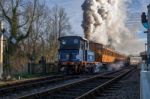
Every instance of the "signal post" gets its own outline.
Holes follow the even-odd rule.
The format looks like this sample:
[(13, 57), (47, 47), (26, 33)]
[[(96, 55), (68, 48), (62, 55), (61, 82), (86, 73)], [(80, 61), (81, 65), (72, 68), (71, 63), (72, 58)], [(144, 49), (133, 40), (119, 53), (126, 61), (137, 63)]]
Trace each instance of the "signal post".
[(150, 4), (146, 7), (148, 8), (148, 12), (147, 19), (145, 15), (143, 15), (142, 22), (143, 25), (147, 30), (146, 34), (147, 32), (147, 60), (145, 65), (147, 65), (145, 69), (145, 67), (143, 63), (141, 65), (142, 69), (141, 67), (140, 78), (140, 99), (149, 99), (150, 95), (149, 92), (150, 94), (150, 82), (149, 84), (150, 80)]

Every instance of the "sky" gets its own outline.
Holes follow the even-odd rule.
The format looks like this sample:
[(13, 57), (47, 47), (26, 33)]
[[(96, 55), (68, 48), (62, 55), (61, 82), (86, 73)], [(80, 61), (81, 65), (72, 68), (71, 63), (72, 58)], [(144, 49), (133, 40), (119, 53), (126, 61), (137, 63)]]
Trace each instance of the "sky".
[(129, 12), (128, 17), (129, 21), (128, 19), (126, 23), (127, 23), (127, 24), (130, 28), (129, 29), (133, 27), (131, 26), (135, 26), (138, 28), (137, 31), (138, 29), (137, 34), (138, 35), (139, 39), (144, 40), (142, 41), (146, 42), (146, 34), (145, 34), (142, 32), (147, 30), (142, 26), (141, 21), (141, 14), (142, 12), (146, 12), (147, 14), (147, 5), (150, 4), (150, 0), (131, 0), (131, 1), (128, 7), (128, 14)]
[[(65, 8), (65, 9), (67, 13), (69, 18), (70, 18), (70, 22), (72, 26), (72, 31), (73, 31), (75, 35), (83, 36), (83, 30), (81, 26), (82, 21), (83, 17), (83, 14), (81, 6), (84, 1), (85, 0), (45, 0), (47, 5), (50, 7), (53, 7), (54, 5), (58, 5)], [(127, 4), (128, 8), (127, 11), (128, 15), (126, 23), (127, 27), (132, 30), (133, 29), (132, 26), (136, 27), (137, 29), (136, 28), (137, 32), (136, 30), (137, 35), (142, 42), (146, 42), (146, 34), (142, 33), (147, 29), (144, 29), (141, 23), (141, 18), (140, 20), (141, 14), (144, 11), (148, 12), (147, 11), (147, 6), (149, 2), (150, 4), (150, 0), (129, 0), (130, 3)]]
[(84, 1), (85, 0), (46, 0), (47, 3), (49, 7), (51, 7), (57, 5), (65, 8), (66, 12), (67, 13), (70, 20), (68, 21), (71, 23), (72, 27), (72, 31), (73, 31), (75, 35), (83, 36), (83, 31), (81, 26), (82, 20), (83, 19), (82, 16), (83, 16), (82, 13), (83, 13), (81, 7), (81, 6)]
[[(54, 5), (58, 5), (65, 8), (65, 9), (67, 13), (69, 18), (70, 18), (70, 22), (72, 26), (73, 30), (73, 32), (77, 35), (81, 35), (81, 36), (83, 35), (83, 31), (81, 27), (82, 19), (83, 19), (82, 16), (82, 10), (81, 6), (84, 1), (85, 0), (45, 0), (49, 7), (53, 7)], [(150, 1), (148, 0), (128, 0), (131, 1), (129, 5), (128, 3), (128, 11), (130, 12), (129, 17), (130, 21), (129, 19), (130, 22), (127, 21), (127, 25), (128, 23), (130, 24), (139, 25), (136, 27), (140, 28), (138, 32), (137, 32), (139, 36), (143, 38), (144, 37), (145, 39), (145, 36), (140, 34), (144, 29), (141, 25), (140, 22), (140, 13), (146, 10), (147, 6), (146, 8), (147, 5), (146, 4), (150, 3)], [(136, 18), (134, 18), (134, 19), (130, 17), (130, 15), (133, 16), (133, 15), (135, 16), (136, 14)]]

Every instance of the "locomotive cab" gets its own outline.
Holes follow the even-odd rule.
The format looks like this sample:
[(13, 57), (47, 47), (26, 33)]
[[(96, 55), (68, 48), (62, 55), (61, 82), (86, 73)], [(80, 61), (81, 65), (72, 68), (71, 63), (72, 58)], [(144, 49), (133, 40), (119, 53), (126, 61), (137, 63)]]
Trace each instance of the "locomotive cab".
[(74, 36), (65, 36), (67, 37), (63, 37), (59, 38), (60, 45), (59, 52), (59, 61), (84, 61), (85, 59), (85, 57), (81, 54), (84, 54), (84, 50), (87, 49), (88, 49), (88, 45), (87, 41), (81, 38), (82, 37)]

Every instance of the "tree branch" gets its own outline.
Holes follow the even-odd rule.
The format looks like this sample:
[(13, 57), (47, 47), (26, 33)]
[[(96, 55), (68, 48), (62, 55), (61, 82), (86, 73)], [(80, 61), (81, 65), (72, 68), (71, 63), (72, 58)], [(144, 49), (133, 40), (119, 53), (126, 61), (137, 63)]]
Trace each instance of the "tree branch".
[(14, 8), (13, 9), (13, 10), (16, 14), (17, 9), (19, 5), (20, 0), (16, 0), (16, 4)]
[(18, 28), (20, 28), (27, 24), (29, 20), (29, 17), (25, 22), (17, 27)]
[(7, 16), (6, 12), (3, 7), (2, 3), (1, 2), (3, 1), (0, 1), (0, 8), (2, 9), (2, 13), (7, 20), (10, 24), (12, 23), (11, 20), (12, 19), (8, 16)]
[(20, 38), (19, 36), (17, 40), (18, 42), (28, 37), (32, 28), (32, 24), (34, 20), (35, 13), (37, 4), (37, 0), (34, 0), (34, 6), (32, 15), (31, 20), (29, 26), (29, 27), (26, 34), (25, 35), (21, 35)]

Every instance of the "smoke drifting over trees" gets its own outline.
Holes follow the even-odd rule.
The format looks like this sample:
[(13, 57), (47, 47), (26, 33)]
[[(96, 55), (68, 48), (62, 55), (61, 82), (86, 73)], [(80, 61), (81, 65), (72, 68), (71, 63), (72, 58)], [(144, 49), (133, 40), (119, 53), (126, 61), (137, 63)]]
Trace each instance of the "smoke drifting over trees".
[[(85, 36), (87, 39), (101, 43), (106, 45), (110, 45), (118, 50), (128, 53), (137, 53), (137, 49), (141, 51), (143, 47), (142, 46), (142, 42), (139, 41), (136, 35), (135, 31), (131, 31), (124, 25), (126, 25), (125, 23), (127, 16), (126, 6), (127, 4), (127, 0), (85, 0), (85, 1), (82, 6), (83, 11), (84, 11), (83, 15), (83, 19), (82, 26), (84, 30)], [(134, 48), (132, 47), (135, 46)]]

